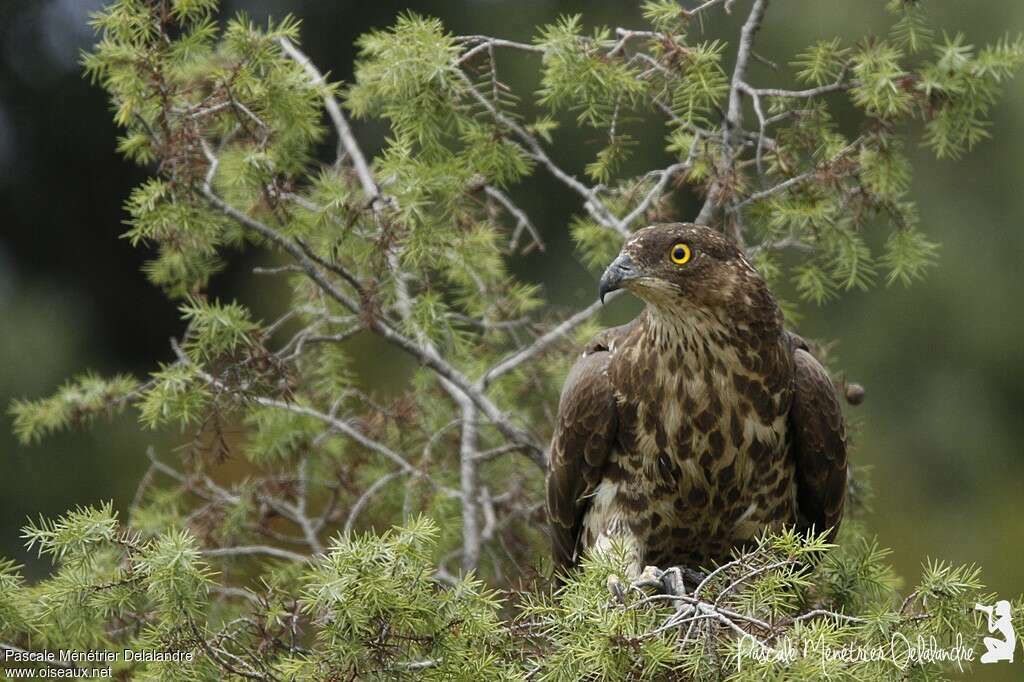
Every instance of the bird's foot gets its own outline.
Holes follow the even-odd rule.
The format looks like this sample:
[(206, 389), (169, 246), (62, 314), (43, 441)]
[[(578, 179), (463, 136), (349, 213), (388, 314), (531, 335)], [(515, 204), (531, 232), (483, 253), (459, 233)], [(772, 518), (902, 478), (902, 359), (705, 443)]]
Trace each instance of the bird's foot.
[(664, 570), (655, 566), (646, 566), (633, 584), (636, 587), (653, 589), (657, 592), (668, 595), (679, 595), (686, 594), (686, 589), (684, 583), (683, 574), (680, 568), (674, 567)]
[(621, 579), (616, 574), (610, 574), (605, 582), (610, 595), (615, 602), (621, 604), (625, 603), (626, 588), (623, 584)]
[(664, 594), (673, 595), (685, 595), (695, 590), (698, 585), (706, 578), (706, 574), (698, 570), (687, 567), (677, 566), (663, 570), (655, 566), (646, 566), (634, 585), (641, 587), (653, 588)]
[(678, 596), (685, 595), (687, 592), (684, 582), (683, 573), (679, 567), (671, 567), (663, 572), (661, 580), (665, 594)]

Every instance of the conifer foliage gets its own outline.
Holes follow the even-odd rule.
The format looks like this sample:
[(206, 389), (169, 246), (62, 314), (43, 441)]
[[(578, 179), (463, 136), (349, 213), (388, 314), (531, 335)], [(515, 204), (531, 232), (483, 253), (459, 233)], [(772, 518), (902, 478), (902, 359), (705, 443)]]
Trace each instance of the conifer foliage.
[[(259, 26), (247, 17), (221, 18), (216, 0), (115, 0), (92, 19), (100, 41), (83, 58), (85, 73), (109, 94), (124, 156), (153, 170), (127, 201), (128, 240), (155, 253), (144, 275), (180, 304), (182, 327), (171, 361), (144, 378), (80, 376), (49, 397), (12, 404), (15, 433), (25, 443), (130, 408), (143, 428), (180, 430), (190, 445), (179, 455), (149, 451), (149, 470), (127, 515), (103, 503), (27, 525), (23, 539), (54, 564), (51, 577), (29, 585), (13, 563), (0, 563), (0, 647), (25, 650), (102, 648), (193, 652), (190, 661), (119, 662), (114, 666), (132, 679), (338, 679), (537, 680), (622, 679), (924, 679), (950, 669), (949, 663), (771, 656), (786, 642), (813, 652), (931, 638), (943, 643), (981, 631), (975, 602), (991, 603), (976, 568), (929, 562), (917, 586), (902, 590), (880, 547), (852, 520), (834, 547), (815, 537), (772, 536), (696, 578), (662, 566), (630, 581), (616, 552), (590, 559), (557, 590), (546, 576), (541, 489), (553, 408), (574, 348), (596, 329), (597, 302), (568, 315), (549, 308), (539, 287), (516, 278), (508, 263), (543, 252), (545, 231), (514, 200), (518, 182), (534, 173), (552, 176), (578, 204), (570, 229), (580, 261), (594, 270), (609, 261), (630, 231), (656, 220), (696, 220), (721, 229), (742, 245), (777, 290), (794, 294), (787, 311), (877, 283), (909, 283), (921, 277), (937, 255), (910, 202), (908, 145), (923, 144), (939, 158), (956, 158), (988, 135), (986, 116), (1024, 57), (1024, 40), (1008, 38), (980, 49), (930, 27), (924, 1), (891, 0), (891, 32), (849, 43), (823, 36), (774, 73), (779, 85), (754, 83), (749, 70), (768, 0), (645, 1), (646, 27), (591, 28), (582, 16), (565, 17), (538, 29), (533, 42), (450, 34), (438, 20), (410, 13), (360, 39), (354, 83), (331, 83), (300, 49), (297, 19)], [(272, 253), (278, 265), (253, 273), (291, 298), (279, 318), (261, 322), (243, 304), (211, 298), (207, 287), (231, 254), (244, 248)], [(413, 361), (404, 389), (384, 402), (362, 382), (367, 338), (390, 357)], [(555, 159), (560, 124), (583, 127), (603, 142), (584, 169), (563, 168)], [(664, 133), (665, 167), (626, 174), (639, 134)], [(539, 89), (517, 94), (499, 76), (505, 60), (532, 61)], [(702, 28), (728, 11), (744, 14), (741, 32), (731, 41), (707, 40)], [(384, 145), (371, 156), (354, 134), (351, 119), (374, 121), (388, 130)], [(860, 118), (855, 134), (840, 132), (834, 110), (853, 104)], [(699, 215), (680, 215), (675, 199), (690, 191), (702, 199)], [(245, 460), (245, 477), (226, 476), (223, 458)]]

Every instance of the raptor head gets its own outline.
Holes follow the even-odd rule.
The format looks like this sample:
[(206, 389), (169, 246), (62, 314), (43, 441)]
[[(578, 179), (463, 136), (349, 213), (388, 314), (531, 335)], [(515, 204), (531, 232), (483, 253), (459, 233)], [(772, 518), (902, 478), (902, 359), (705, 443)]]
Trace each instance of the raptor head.
[(693, 307), (709, 309), (735, 304), (737, 295), (760, 293), (764, 286), (763, 282), (737, 247), (729, 240), (711, 228), (688, 223), (655, 224), (635, 232), (625, 244), (617, 258), (606, 269), (600, 281), (599, 292), (602, 301), (609, 292), (624, 288), (658, 308), (681, 311)]

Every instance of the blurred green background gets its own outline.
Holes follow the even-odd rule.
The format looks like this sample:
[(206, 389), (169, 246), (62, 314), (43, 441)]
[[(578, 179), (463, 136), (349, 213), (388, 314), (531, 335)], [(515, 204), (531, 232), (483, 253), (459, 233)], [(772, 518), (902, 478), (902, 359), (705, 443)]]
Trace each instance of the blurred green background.
[[(868, 520), (901, 574), (914, 581), (926, 556), (982, 564), (987, 585), (1007, 598), (1024, 592), (1024, 574), (1018, 554), (1024, 544), (1024, 415), (1024, 306), (1021, 299), (1024, 270), (1024, 78), (1017, 79), (994, 114), (992, 138), (962, 160), (937, 162), (922, 151), (915, 154), (914, 198), (918, 201), (923, 229), (942, 244), (940, 263), (920, 285), (852, 292), (823, 307), (804, 307), (803, 334), (837, 342), (834, 365), (867, 387), (868, 401), (850, 414), (860, 426), (854, 461), (873, 466), (874, 510)], [(89, 369), (140, 374), (170, 356), (167, 338), (181, 329), (175, 306), (145, 281), (138, 269), (147, 256), (120, 239), (123, 200), (147, 172), (122, 161), (114, 151), (116, 131), (103, 95), (80, 77), (77, 54), (94, 40), (86, 20), (101, 0), (4, 0), (0, 7), (0, 403), (47, 394), (67, 376)], [(145, 467), (144, 448), (152, 443), (165, 452), (183, 438), (139, 432), (130, 416), (92, 430), (61, 435), (34, 447), (17, 447), (5, 415), (0, 442), (0, 555), (17, 558), (35, 575), (47, 568), (24, 551), (18, 533), (25, 519), (111, 498), (124, 510)], [(291, 12), (303, 20), (305, 49), (336, 81), (350, 78), (358, 34), (389, 25), (404, 8), (439, 17), (456, 34), (486, 33), (524, 41), (561, 13), (584, 12), (587, 25), (642, 26), (637, 1), (557, 2), (550, 0), (438, 0), (434, 2), (333, 2), (286, 0), (225, 1), (226, 13), (244, 9), (258, 20)], [(545, 233), (550, 249), (515, 262), (522, 276), (542, 283), (553, 302), (573, 306), (593, 299), (595, 278), (573, 260), (566, 226), (577, 199), (541, 175), (515, 193)], [(882, 0), (796, 0), (772, 3), (756, 51), (782, 64), (817, 38), (838, 35), (851, 40), (888, 27)], [(962, 30), (976, 46), (1024, 30), (1024, 2), (929, 0), (936, 26), (951, 34)], [(247, 275), (253, 256), (239, 256), (214, 286), (216, 296), (243, 298), (267, 319), (278, 302)], [(562, 128), (553, 156), (577, 173), (598, 147), (589, 132)], [(706, 20), (706, 33), (733, 41), (749, 3), (739, 0), (731, 17), (716, 9)], [(533, 57), (508, 57), (503, 75), (524, 95), (536, 87)], [(662, 167), (662, 130), (652, 129), (637, 151), (636, 168)], [(751, 77), (763, 86), (790, 85), (760, 65)], [(355, 126), (371, 150), (385, 132), (376, 126)], [(618, 302), (608, 313), (609, 322), (632, 315), (636, 304)], [(700, 209), (694, 197), (678, 201), (689, 218)]]

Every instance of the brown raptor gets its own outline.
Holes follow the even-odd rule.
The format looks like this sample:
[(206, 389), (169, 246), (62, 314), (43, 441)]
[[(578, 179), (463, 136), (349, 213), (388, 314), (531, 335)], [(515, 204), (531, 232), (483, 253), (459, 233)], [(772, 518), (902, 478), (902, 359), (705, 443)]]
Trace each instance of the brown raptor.
[(629, 324), (603, 331), (588, 344), (564, 384), (550, 455), (546, 487), (555, 566), (560, 571), (577, 564), (584, 551), (604, 549), (618, 535), (628, 544), (637, 573), (646, 565), (697, 567), (725, 559), (732, 548), (746, 543), (764, 529), (792, 525), (835, 533), (843, 512), (847, 475), (845, 424), (832, 381), (800, 338), (784, 330), (781, 311), (762, 278), (732, 242), (710, 228), (688, 224), (661, 224), (638, 230), (601, 278), (600, 295), (624, 287), (648, 303), (644, 311)]

